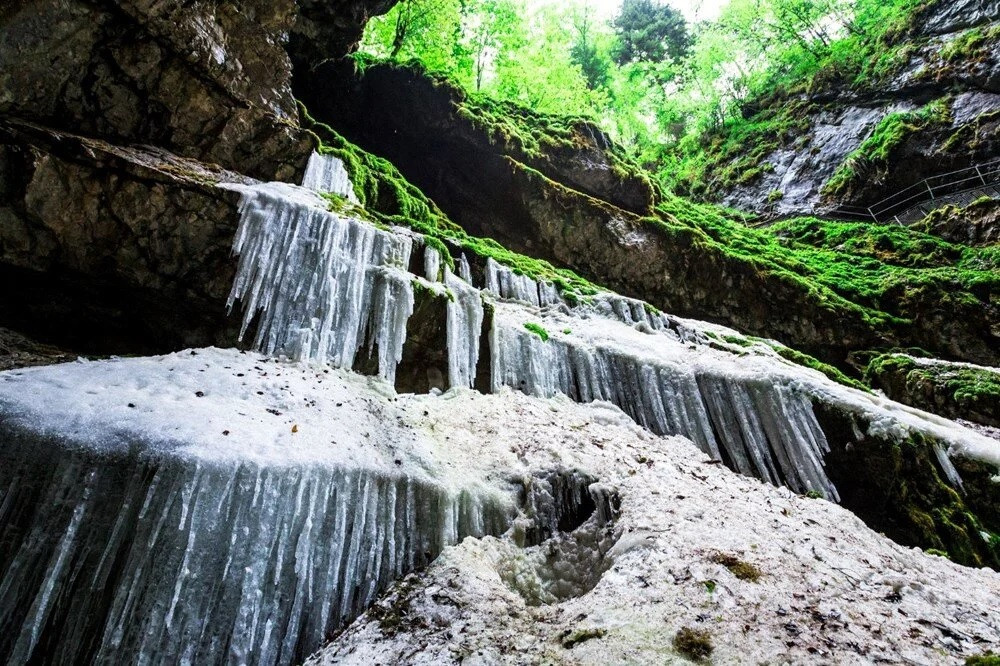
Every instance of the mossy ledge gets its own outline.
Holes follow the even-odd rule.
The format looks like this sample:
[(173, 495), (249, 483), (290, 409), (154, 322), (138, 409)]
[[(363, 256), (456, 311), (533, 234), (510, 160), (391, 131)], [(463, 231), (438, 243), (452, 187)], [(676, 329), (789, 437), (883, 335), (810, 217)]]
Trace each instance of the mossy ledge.
[(865, 379), (871, 386), (883, 390), (891, 399), (952, 418), (960, 418), (1000, 428), (1000, 371), (992, 368), (930, 360), (921, 360), (906, 354), (891, 353), (878, 356), (870, 361), (865, 372)]
[(832, 448), (825, 461), (827, 472), (841, 494), (842, 505), (856, 514), (869, 526), (899, 543), (944, 553), (954, 561), (968, 566), (1000, 568), (1000, 489), (1000, 485), (992, 480), (1000, 471), (987, 464), (959, 457), (952, 460), (963, 480), (963, 488), (957, 490), (949, 484), (934, 452), (935, 442), (914, 432), (902, 438), (877, 433), (863, 417), (841, 411), (822, 403), (813, 407)]

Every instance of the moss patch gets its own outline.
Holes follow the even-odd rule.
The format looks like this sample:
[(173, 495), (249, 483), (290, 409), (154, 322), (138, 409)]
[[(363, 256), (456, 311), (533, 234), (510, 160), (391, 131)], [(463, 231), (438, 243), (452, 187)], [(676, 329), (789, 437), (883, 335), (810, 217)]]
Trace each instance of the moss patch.
[(895, 150), (914, 134), (921, 132), (934, 125), (944, 125), (951, 122), (949, 100), (945, 98), (931, 103), (916, 111), (891, 113), (884, 117), (860, 146), (847, 156), (821, 190), (824, 195), (830, 197), (841, 195), (848, 192), (859, 181), (879, 176), (887, 170), (889, 160)]
[(716, 553), (710, 558), (712, 562), (725, 566), (737, 579), (757, 583), (762, 576), (762, 572), (755, 566), (731, 554), (723, 553)]
[(868, 363), (864, 379), (871, 385), (882, 389), (893, 399), (953, 418), (962, 418), (1000, 427), (1000, 373), (988, 369), (955, 364), (921, 362), (909, 355), (889, 353), (875, 357)]
[(537, 323), (528, 322), (524, 324), (525, 329), (538, 336), (543, 342), (547, 342), (550, 336), (546, 329)]
[(957, 459), (953, 462), (963, 475), (964, 491), (960, 493), (948, 483), (935, 455), (933, 440), (914, 432), (906, 436), (869, 435), (870, 425), (860, 416), (843, 413), (830, 406), (818, 404), (814, 408), (832, 449), (825, 459), (827, 472), (841, 495), (842, 505), (861, 517), (867, 524), (901, 544), (945, 552), (954, 561), (969, 566), (1000, 566), (1000, 554), (983, 535), (999, 531), (1000, 511), (994, 513), (989, 507), (1000, 507), (1000, 489), (990, 481), (990, 470), (982, 470), (981, 474), (963, 474), (964, 465), (982, 465)]
[(692, 660), (699, 661), (706, 659), (712, 654), (714, 647), (711, 638), (711, 634), (707, 630), (684, 627), (678, 631), (673, 640), (673, 646), (680, 654)]

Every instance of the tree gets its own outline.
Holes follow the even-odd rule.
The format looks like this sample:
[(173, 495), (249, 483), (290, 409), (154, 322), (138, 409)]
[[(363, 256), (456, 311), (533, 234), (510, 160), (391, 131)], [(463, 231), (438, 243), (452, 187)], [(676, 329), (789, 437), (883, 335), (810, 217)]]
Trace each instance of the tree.
[(618, 36), (619, 43), (615, 53), (615, 60), (620, 66), (632, 62), (678, 62), (686, 56), (691, 46), (691, 37), (682, 14), (668, 5), (652, 0), (624, 0), (620, 12), (613, 22), (613, 26)]
[(594, 24), (589, 4), (573, 12), (572, 18), (574, 33), (574, 40), (570, 50), (570, 61), (580, 68), (587, 83), (588, 89), (595, 90), (606, 88), (609, 82), (612, 63), (607, 54), (600, 49), (596, 41), (594, 33)]
[(434, 71), (451, 72), (457, 68), (459, 55), (456, 51), (457, 37), (461, 35), (462, 19), (461, 11), (463, 0), (402, 0), (385, 15), (371, 18), (365, 32), (361, 48), (366, 52), (392, 61), (420, 60), (425, 66)]

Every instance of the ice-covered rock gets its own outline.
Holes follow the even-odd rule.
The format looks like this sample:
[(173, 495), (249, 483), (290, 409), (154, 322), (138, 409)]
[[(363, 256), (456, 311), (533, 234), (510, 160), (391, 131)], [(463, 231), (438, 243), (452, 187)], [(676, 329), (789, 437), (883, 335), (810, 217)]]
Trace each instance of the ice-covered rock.
[(243, 309), (242, 335), (256, 324), (255, 346), (267, 355), (284, 354), (294, 359), (351, 369), (359, 350), (367, 346), (369, 353), (377, 346), (379, 375), (391, 382), (401, 357), (407, 322), (413, 308), (411, 277), (406, 271), (412, 249), (412, 237), (380, 230), (366, 222), (327, 211), (325, 202), (305, 189), (277, 183), (249, 186), (229, 185), (241, 193), (241, 218), (233, 249), (241, 257), (229, 301), (231, 307), (239, 299)]
[(489, 481), (439, 434), (415, 426), (410, 412), (387, 389), (352, 374), (275, 362), (256, 354), (209, 349), (154, 358), (71, 364), (0, 374), (0, 585), (0, 661), (7, 663), (213, 663), (286, 664), (299, 662), (405, 573), (428, 563), (446, 546), (468, 535), (499, 534), (509, 526), (516, 495), (502, 478)]
[[(972, 569), (890, 542), (839, 506), (736, 475), (710, 461), (686, 440), (653, 436), (625, 422), (607, 404), (571, 405), (562, 398), (543, 402), (506, 392), (495, 397), (463, 393), (451, 399), (448, 413), (433, 417), (437, 427), (446, 429), (456, 441), (504, 442), (491, 457), (497, 467), (572, 470), (560, 492), (543, 477), (541, 489), (532, 491), (541, 503), (583, 487), (592, 500), (590, 517), (578, 509), (559, 528), (545, 530), (541, 539), (518, 538), (534, 525), (560, 525), (549, 513), (522, 517), (530, 527), (515, 527), (506, 536), (467, 540), (445, 550), (427, 571), (409, 576), (307, 664), (452, 664), (474, 662), (488, 664), (641, 664), (690, 663), (672, 642), (683, 627), (705, 631), (714, 648), (711, 663), (871, 664), (880, 663), (962, 664), (967, 657), (1000, 648), (1000, 615), (995, 612), (1000, 576), (989, 569)], [(506, 449), (506, 441), (526, 427), (536, 434)], [(613, 512), (600, 512), (601, 498), (613, 497)]]
[(315, 152), (310, 156), (302, 182), (302, 186), (315, 191), (336, 194), (355, 204), (360, 203), (355, 192), (348, 172), (342, 160), (334, 156)]

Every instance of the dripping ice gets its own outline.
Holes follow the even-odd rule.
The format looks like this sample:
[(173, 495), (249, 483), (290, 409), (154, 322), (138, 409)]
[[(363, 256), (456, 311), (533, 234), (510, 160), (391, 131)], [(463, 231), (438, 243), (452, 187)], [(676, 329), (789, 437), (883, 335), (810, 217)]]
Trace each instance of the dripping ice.
[(243, 309), (242, 337), (256, 324), (255, 347), (268, 355), (282, 354), (297, 360), (351, 369), (361, 349), (371, 352), (377, 346), (379, 376), (392, 383), (405, 341), (406, 324), (414, 306), (411, 276), (405, 271), (412, 248), (411, 236), (383, 231), (366, 222), (327, 211), (323, 200), (300, 188), (274, 183), (251, 186), (227, 186), (240, 192), (240, 222), (233, 246), (240, 259), (229, 299), (230, 309), (238, 299)]
[[(814, 378), (769, 357), (767, 372), (747, 371), (734, 355), (712, 351), (703, 326), (661, 313), (639, 301), (605, 293), (590, 298), (587, 304), (570, 306), (551, 281), (537, 281), (487, 257), (482, 274), (483, 291), (473, 288), (473, 273), (466, 255), (459, 255), (457, 276), (436, 249), (417, 237), (425, 280), (442, 282), (448, 292), (447, 321), (448, 386), (475, 386), (484, 322), (484, 298), (495, 306), (489, 332), (490, 376), (482, 379), (494, 391), (509, 387), (543, 397), (563, 394), (582, 402), (601, 400), (616, 404), (640, 424), (659, 434), (682, 434), (737, 471), (802, 492), (813, 490), (833, 500), (839, 498), (822, 465), (829, 446), (812, 409)], [(236, 247), (242, 258), (233, 296), (244, 300), (244, 326), (248, 326), (256, 309), (262, 312), (256, 340), (261, 351), (350, 368), (358, 348), (378, 346), (380, 375), (391, 382), (402, 354), (406, 323), (413, 309), (412, 275), (405, 271), (415, 236), (407, 230), (379, 230), (360, 220), (340, 217), (322, 210), (321, 202), (306, 202), (294, 188), (270, 184), (243, 189), (242, 218)], [(545, 342), (523, 325), (536, 320), (551, 331)], [(313, 287), (336, 274), (339, 287), (325, 291)], [(946, 465), (946, 452), (940, 462), (952, 483), (961, 482)], [(290, 287), (269, 287), (272, 274)], [(320, 313), (306, 321), (305, 312)]]

